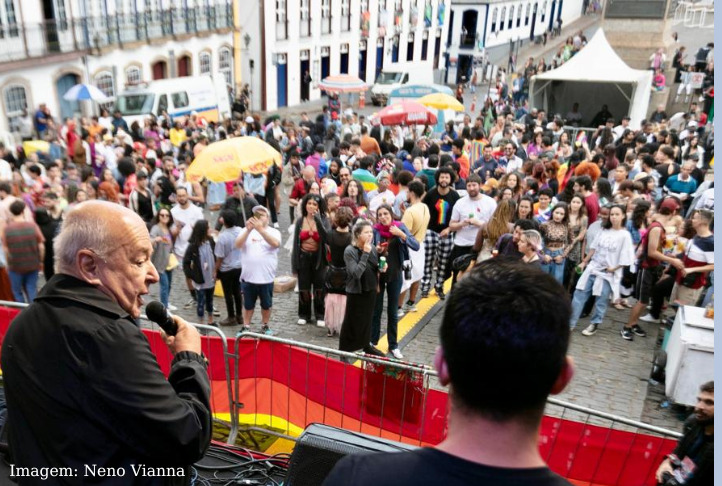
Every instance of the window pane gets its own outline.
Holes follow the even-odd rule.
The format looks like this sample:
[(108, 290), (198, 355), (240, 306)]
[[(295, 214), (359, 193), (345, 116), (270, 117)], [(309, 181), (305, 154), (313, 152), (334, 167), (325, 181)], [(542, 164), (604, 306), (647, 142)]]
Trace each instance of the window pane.
[(172, 101), (175, 108), (180, 108), (188, 106), (189, 104), (188, 96), (186, 92), (180, 92), (171, 94)]
[(8, 114), (17, 114), (27, 108), (27, 104), (25, 88), (17, 85), (6, 88), (5, 93), (5, 104)]

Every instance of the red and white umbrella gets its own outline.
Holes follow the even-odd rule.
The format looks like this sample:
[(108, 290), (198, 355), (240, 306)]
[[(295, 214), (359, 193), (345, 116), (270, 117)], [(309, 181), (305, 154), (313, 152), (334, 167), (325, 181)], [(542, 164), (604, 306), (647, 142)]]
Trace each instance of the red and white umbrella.
[(363, 92), (368, 89), (368, 85), (359, 78), (348, 74), (338, 74), (340, 75), (329, 76), (323, 79), (319, 84), (320, 89), (328, 92), (337, 93), (348, 93)]
[(377, 115), (382, 125), (424, 125), (426, 124), (433, 125), (437, 123), (437, 116), (423, 105), (414, 101), (406, 100), (388, 106), (379, 111)]

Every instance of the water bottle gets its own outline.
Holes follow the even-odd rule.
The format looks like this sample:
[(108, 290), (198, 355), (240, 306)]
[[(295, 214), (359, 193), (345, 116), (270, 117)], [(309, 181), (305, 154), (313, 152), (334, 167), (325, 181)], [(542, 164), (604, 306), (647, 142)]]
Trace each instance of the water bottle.
[(379, 259), (379, 270), (382, 271), (386, 268), (387, 262), (386, 257), (382, 256)]

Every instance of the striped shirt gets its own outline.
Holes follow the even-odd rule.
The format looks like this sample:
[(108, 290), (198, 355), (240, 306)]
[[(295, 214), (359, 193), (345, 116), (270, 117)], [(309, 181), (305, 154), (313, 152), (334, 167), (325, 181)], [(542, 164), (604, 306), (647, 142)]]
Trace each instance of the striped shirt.
[(23, 274), (38, 271), (40, 267), (40, 263), (39, 245), (44, 243), (44, 238), (37, 225), (33, 222), (21, 221), (23, 222), (9, 222), (5, 228), (3, 239), (7, 248), (8, 269), (13, 272)]

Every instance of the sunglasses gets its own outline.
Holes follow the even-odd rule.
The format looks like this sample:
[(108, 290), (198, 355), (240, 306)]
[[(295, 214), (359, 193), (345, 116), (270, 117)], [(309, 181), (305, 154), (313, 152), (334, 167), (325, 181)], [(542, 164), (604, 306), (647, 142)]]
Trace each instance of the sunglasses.
[(170, 217), (170, 214), (160, 214), (159, 217), (163, 217), (168, 218)]

